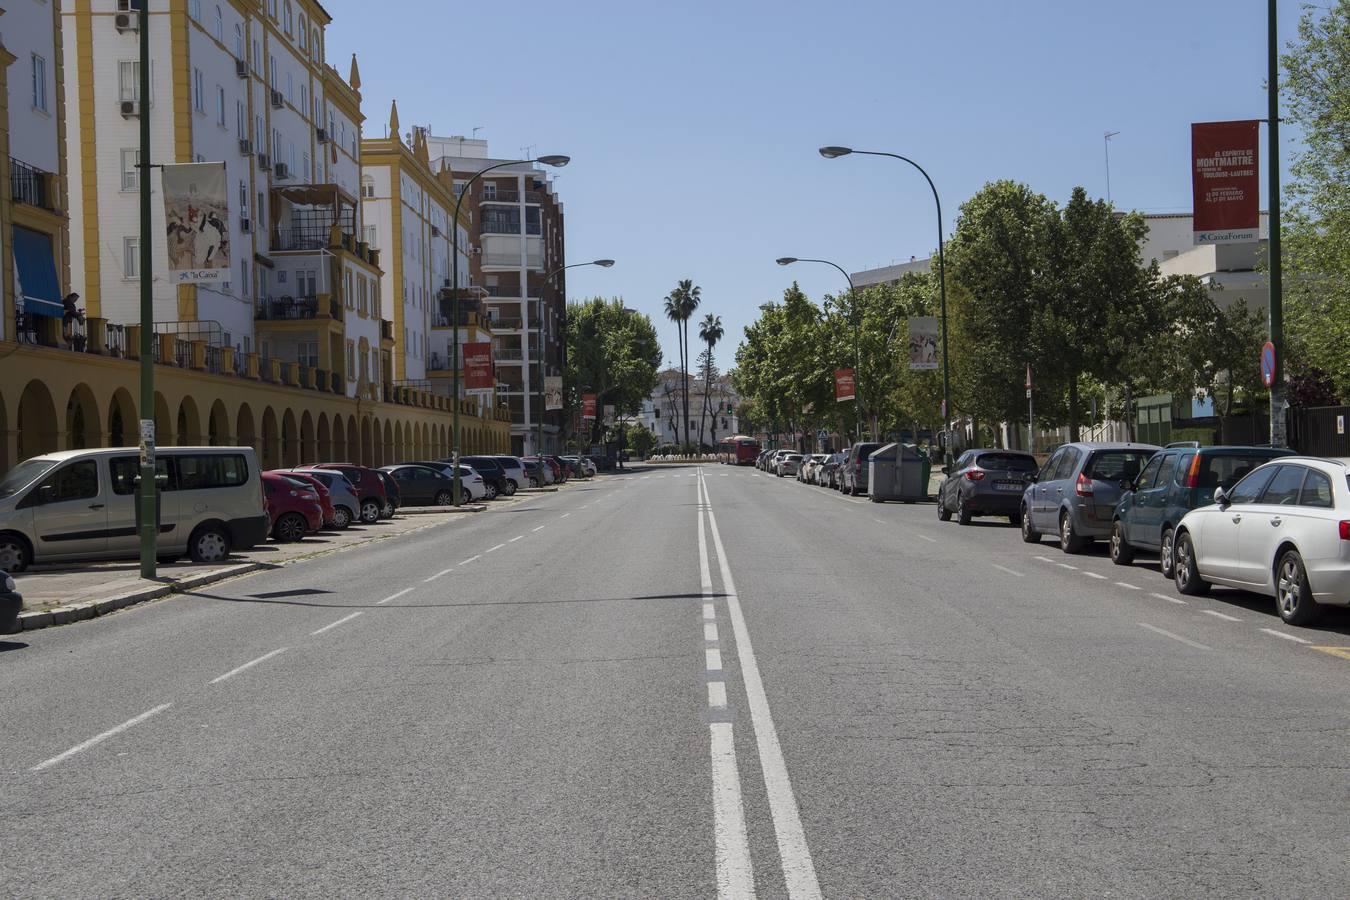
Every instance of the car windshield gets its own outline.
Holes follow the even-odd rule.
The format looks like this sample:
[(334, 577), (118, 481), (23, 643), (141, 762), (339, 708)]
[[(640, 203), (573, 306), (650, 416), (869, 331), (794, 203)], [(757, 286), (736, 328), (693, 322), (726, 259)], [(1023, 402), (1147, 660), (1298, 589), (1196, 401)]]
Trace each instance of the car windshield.
[(43, 476), (43, 475), (59, 463), (54, 460), (35, 458), (20, 463), (9, 471), (0, 482), (0, 497), (11, 496)]
[(996, 469), (1020, 472), (1032, 472), (1037, 470), (1038, 465), (1034, 457), (1018, 454), (985, 454), (979, 457), (976, 464), (982, 469)]
[(1115, 482), (1136, 478), (1141, 470), (1155, 451), (1150, 450), (1115, 449), (1096, 451), (1087, 466), (1084, 473), (1087, 477), (1098, 481)]

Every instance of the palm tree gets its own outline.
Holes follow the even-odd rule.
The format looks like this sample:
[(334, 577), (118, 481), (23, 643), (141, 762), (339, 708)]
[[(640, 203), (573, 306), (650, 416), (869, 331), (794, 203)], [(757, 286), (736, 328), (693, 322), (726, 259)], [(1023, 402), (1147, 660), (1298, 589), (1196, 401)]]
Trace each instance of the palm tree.
[(665, 298), (665, 314), (677, 325), (677, 338), (679, 343), (681, 371), (683, 382), (684, 445), (688, 446), (689, 442), (688, 341), (688, 322), (701, 302), (701, 288), (694, 284), (690, 278), (679, 281), (676, 289)]
[[(683, 299), (679, 287), (664, 298), (664, 311), (668, 318), (676, 324), (679, 364), (682, 374), (685, 370), (685, 350), (682, 332), (680, 326), (683, 314)], [(674, 431), (674, 438), (678, 440), (679, 428)], [(676, 412), (680, 404), (676, 403)]]
[[(703, 422), (709, 411), (713, 357), (713, 348), (725, 334), (720, 317), (708, 312), (699, 326), (699, 337), (707, 346), (705, 365), (705, 374), (704, 409), (701, 416), (700, 433), (700, 446), (703, 439)], [(716, 419), (714, 415), (711, 431), (711, 441), (715, 446)]]

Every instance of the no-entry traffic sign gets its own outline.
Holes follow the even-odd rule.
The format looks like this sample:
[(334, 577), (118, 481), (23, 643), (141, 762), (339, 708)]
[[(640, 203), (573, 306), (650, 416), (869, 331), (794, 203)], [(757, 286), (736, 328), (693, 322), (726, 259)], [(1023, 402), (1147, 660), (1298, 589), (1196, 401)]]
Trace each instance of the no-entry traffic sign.
[(1272, 386), (1275, 376), (1275, 348), (1272, 342), (1268, 341), (1262, 347), (1260, 355), (1261, 379), (1264, 386), (1268, 388)]

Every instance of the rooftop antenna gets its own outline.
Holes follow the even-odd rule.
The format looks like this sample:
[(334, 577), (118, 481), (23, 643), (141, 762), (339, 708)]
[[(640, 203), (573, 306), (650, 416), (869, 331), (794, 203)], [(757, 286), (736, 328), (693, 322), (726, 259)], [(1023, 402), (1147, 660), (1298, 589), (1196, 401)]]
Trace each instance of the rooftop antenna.
[(485, 126), (473, 126), (471, 133), (471, 139), (476, 139), (476, 136), (479, 131), (484, 130)]
[(1109, 205), (1111, 202), (1110, 164), (1109, 147), (1111, 138), (1119, 134), (1119, 131), (1108, 131), (1103, 134), (1104, 144), (1106, 175), (1106, 198)]
[(537, 145), (528, 145), (521, 148), (521, 159), (527, 160), (532, 158), (535, 149)]

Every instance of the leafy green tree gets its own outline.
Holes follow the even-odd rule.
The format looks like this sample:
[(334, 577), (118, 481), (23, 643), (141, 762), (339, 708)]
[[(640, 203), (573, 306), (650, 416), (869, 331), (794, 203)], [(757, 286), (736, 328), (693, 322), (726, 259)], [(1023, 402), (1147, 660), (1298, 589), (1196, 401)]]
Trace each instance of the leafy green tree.
[[(579, 406), (581, 393), (596, 393), (598, 408), (613, 404), (619, 414), (637, 414), (657, 383), (657, 372), (662, 360), (662, 353), (655, 327), (647, 315), (625, 309), (622, 299), (607, 300), (598, 297), (579, 303), (569, 303), (567, 309), (567, 330), (568, 352), (566, 380), (569, 409)], [(599, 436), (601, 423), (599, 415), (592, 425), (591, 440)]]
[(1307, 6), (1300, 22), (1298, 37), (1283, 60), (1287, 75), (1283, 91), (1287, 106), (1286, 118), (1303, 131), (1303, 147), (1293, 161), (1282, 257), (1289, 277), (1284, 280), (1285, 322), (1292, 370), (1318, 368), (1327, 372), (1342, 400), (1350, 400), (1350, 269), (1350, 0), (1333, 0), (1326, 6)]

